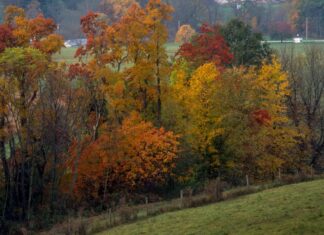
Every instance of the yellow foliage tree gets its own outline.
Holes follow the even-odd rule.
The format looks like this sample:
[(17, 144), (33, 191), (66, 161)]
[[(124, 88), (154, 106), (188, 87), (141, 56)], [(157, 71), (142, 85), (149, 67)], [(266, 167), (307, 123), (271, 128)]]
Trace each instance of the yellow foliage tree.
[(181, 43), (181, 44), (189, 42), (191, 39), (196, 33), (196, 31), (190, 26), (192, 25), (182, 25), (179, 29), (176, 35), (175, 40), (176, 43)]
[[(173, 127), (176, 131), (183, 134), (183, 141), (189, 144), (194, 151), (198, 156), (199, 161), (202, 165), (206, 164), (210, 166), (219, 165), (216, 149), (214, 147), (213, 140), (222, 134), (223, 130), (220, 125), (221, 123), (221, 118), (219, 115), (219, 108), (215, 99), (215, 91), (219, 89), (219, 85), (220, 73), (213, 63), (203, 65), (196, 70), (192, 74), (185, 63), (177, 64), (172, 74), (172, 78), (169, 98), (168, 103), (169, 110), (167, 115), (173, 121), (168, 124)], [(190, 166), (190, 172), (194, 166)]]
[(302, 166), (305, 154), (299, 147), (300, 141), (303, 137), (302, 131), (293, 126), (287, 115), (286, 98), (289, 93), (289, 86), (286, 74), (282, 72), (280, 64), (275, 58), (271, 64), (264, 64), (259, 68), (251, 68), (247, 71), (241, 68), (228, 69), (221, 73), (216, 69), (214, 64), (205, 64), (192, 73), (184, 63), (177, 64), (172, 74), (172, 88), (170, 97), (179, 113), (169, 113), (178, 120), (174, 125), (178, 128), (177, 131), (184, 133), (184, 141), (189, 143), (204, 160), (202, 164), (206, 164), (203, 173), (212, 177), (217, 175), (221, 172), (241, 172), (238, 174), (266, 178), (273, 177), (280, 170), (297, 169)]

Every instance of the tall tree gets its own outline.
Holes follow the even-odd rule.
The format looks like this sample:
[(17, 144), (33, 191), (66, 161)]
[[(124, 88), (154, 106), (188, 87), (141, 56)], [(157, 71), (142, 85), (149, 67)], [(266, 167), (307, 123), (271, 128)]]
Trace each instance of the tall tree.
[(149, 35), (148, 48), (150, 57), (149, 58), (149, 63), (153, 63), (154, 75), (156, 82), (157, 105), (156, 110), (156, 120), (159, 126), (161, 124), (162, 100), (162, 83), (168, 74), (168, 57), (165, 50), (164, 46), (168, 39), (168, 31), (165, 22), (171, 19), (171, 15), (173, 8), (169, 5), (160, 0), (150, 0), (145, 8), (147, 17), (145, 19), (145, 24), (149, 30)]
[[(7, 183), (11, 185), (6, 191), (8, 203), (15, 197), (18, 205), (8, 204), (8, 210), (13, 210), (12, 206), (19, 208), (22, 212), (15, 215), (12, 212), (10, 216), (18, 216), (29, 219), (31, 214), (32, 199), (35, 182), (35, 176), (37, 157), (35, 157), (35, 140), (36, 136), (34, 123), (35, 119), (35, 111), (40, 90), (40, 81), (48, 68), (51, 59), (51, 55), (59, 50), (63, 44), (62, 38), (58, 35), (54, 34), (56, 27), (55, 23), (51, 20), (40, 16), (28, 20), (23, 9), (13, 6), (9, 6), (5, 12), (5, 19), (4, 24), (0, 25), (2, 36), (1, 40), (2, 52), (0, 56), (2, 87), (3, 90), (1, 98), (3, 101), (1, 110), (2, 132), (5, 131), (6, 135), (2, 135), (2, 143), (6, 140), (6, 144), (10, 146), (10, 154), (9, 161), (14, 162), (14, 166), (9, 176), (6, 174)], [(7, 166), (4, 155), (2, 155), (4, 168)], [(16, 191), (10, 190), (16, 186)]]
[(324, 130), (323, 128), (324, 122), (323, 106), (324, 78), (321, 72), (323, 67), (323, 59), (324, 53), (322, 49), (316, 46), (310, 46), (305, 49), (305, 55), (299, 56), (294, 50), (281, 52), (281, 58), (284, 70), (288, 72), (291, 90), (292, 91), (288, 98), (289, 113), (295, 125), (300, 128), (307, 130), (307, 138), (304, 139), (306, 146), (310, 144), (311, 152), (311, 159), (308, 163), (317, 169), (321, 169), (321, 158), (324, 146)]
[(234, 19), (229, 22), (221, 28), (221, 32), (224, 37), (234, 56), (233, 65), (238, 66), (243, 65), (247, 66), (254, 65), (261, 65), (264, 59), (271, 59), (271, 50), (269, 46), (266, 42), (263, 42), (263, 38), (262, 34), (253, 32), (250, 26), (245, 24), (241, 21)]
[(28, 48), (9, 48), (0, 54), (0, 63), (1, 67), (0, 72), (2, 74), (4, 81), (7, 85), (5, 97), (8, 100), (9, 110), (8, 116), (12, 119), (15, 129), (13, 134), (17, 135), (19, 148), (17, 151), (19, 154), (15, 160), (18, 166), (16, 170), (16, 175), (14, 184), (18, 186), (17, 196), (17, 202), (22, 210), (21, 216), (25, 218), (29, 215), (30, 209), (30, 197), (32, 181), (32, 173), (34, 170), (34, 160), (31, 154), (32, 138), (31, 121), (30, 116), (39, 90), (38, 83), (38, 79), (43, 75), (47, 65), (47, 61), (44, 55), (36, 49)]

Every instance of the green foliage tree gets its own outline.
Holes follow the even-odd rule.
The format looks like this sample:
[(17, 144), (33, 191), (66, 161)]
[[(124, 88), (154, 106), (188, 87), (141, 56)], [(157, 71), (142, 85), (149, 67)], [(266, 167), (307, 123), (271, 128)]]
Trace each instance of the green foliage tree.
[(269, 46), (266, 42), (263, 42), (263, 38), (262, 34), (253, 32), (252, 28), (241, 21), (234, 19), (229, 22), (221, 28), (221, 32), (229, 46), (234, 56), (234, 60), (233, 64), (236, 66), (244, 65), (245, 66), (258, 65), (258, 66), (262, 64), (263, 60), (267, 59), (271, 59), (272, 52)]

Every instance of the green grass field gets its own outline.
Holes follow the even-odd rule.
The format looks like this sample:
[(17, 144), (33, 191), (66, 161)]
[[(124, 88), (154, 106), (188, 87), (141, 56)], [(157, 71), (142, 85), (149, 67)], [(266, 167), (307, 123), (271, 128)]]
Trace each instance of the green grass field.
[[(319, 47), (324, 49), (324, 42), (320, 41), (322, 42), (306, 42), (298, 44), (297, 44), (290, 42), (283, 42), (285, 43), (276, 42), (270, 43), (271, 48), (278, 52), (279, 52), (284, 49), (290, 50), (293, 49), (298, 53), (302, 53), (305, 49), (311, 45), (315, 45)], [(74, 58), (74, 53), (75, 55), (76, 48), (63, 48), (60, 53), (59, 53), (53, 56), (56, 61), (65, 62), (69, 64), (77, 62), (77, 59)], [(179, 44), (173, 43), (168, 43), (166, 46), (167, 52), (170, 57), (174, 56), (179, 47)]]
[[(77, 62), (77, 60), (74, 56), (77, 48), (63, 48), (60, 53), (55, 54), (53, 58), (54, 58), (54, 60), (61, 62), (66, 62), (67, 64), (71, 64)], [(169, 43), (166, 45), (168, 57), (169, 56), (170, 57), (174, 56), (179, 47), (179, 45), (175, 43)]]
[(75, 53), (77, 48), (63, 48), (60, 53), (58, 53), (53, 56), (54, 60), (58, 61), (59, 62), (66, 62), (67, 64), (71, 64), (77, 62), (77, 59), (74, 58)]
[(198, 208), (188, 209), (176, 212), (167, 213), (131, 224), (120, 226), (99, 234), (98, 235), (144, 234), (157, 235), (163, 234), (168, 235), (205, 234), (203, 235), (213, 234), (217, 235), (226, 234), (238, 234), (242, 235), (265, 234), (281, 234), (285, 235), (294, 234), (324, 234), (324, 179), (310, 182), (284, 186), (245, 196), (235, 199)]
[(296, 44), (292, 42), (286, 42), (282, 43), (278, 42), (273, 42), (269, 43), (271, 48), (278, 52), (287, 49), (288, 51), (293, 49), (296, 53), (302, 53), (308, 48), (311, 46), (314, 46), (324, 49), (324, 41), (321, 41), (317, 42), (305, 42), (297, 44)]

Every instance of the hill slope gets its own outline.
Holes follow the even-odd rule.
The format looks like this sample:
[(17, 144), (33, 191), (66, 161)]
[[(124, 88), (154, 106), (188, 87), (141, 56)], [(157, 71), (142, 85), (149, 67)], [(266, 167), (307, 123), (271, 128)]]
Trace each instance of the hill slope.
[(168, 213), (132, 224), (121, 226), (99, 234), (102, 235), (127, 234), (182, 234), (250, 234), (324, 234), (324, 180), (318, 180), (313, 182), (301, 183), (272, 189), (239, 198), (235, 200), (227, 201), (203, 207), (183, 210), (178, 212)]

